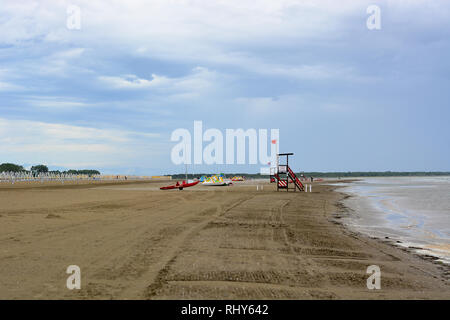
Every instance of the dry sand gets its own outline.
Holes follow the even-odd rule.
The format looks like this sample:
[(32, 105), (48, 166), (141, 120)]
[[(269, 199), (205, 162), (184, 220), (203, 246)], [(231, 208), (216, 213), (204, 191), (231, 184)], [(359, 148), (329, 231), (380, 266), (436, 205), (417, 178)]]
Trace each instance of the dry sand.
[[(160, 191), (158, 187), (166, 183), (128, 182), (67, 184), (18, 183), (14, 185), (0, 185), (0, 299), (316, 299), (411, 299), (450, 298), (450, 288), (445, 268), (393, 247), (386, 243), (351, 232), (338, 223), (340, 215), (346, 214), (346, 209), (339, 202), (345, 195), (334, 191), (335, 187), (315, 183), (312, 193), (276, 192), (274, 185), (264, 184), (264, 191), (256, 191), (255, 182), (236, 183), (233, 187), (206, 187), (198, 186), (184, 190)], [(66, 267), (77, 264), (81, 269), (81, 290), (67, 290), (66, 285)], [(370, 265), (378, 265), (381, 269), (381, 290), (368, 290), (366, 268)]]

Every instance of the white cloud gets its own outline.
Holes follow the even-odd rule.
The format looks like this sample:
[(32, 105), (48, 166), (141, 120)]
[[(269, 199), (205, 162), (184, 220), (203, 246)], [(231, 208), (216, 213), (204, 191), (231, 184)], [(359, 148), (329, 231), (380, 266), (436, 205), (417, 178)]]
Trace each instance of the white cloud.
[(280, 115), (296, 114), (300, 111), (306, 111), (310, 109), (315, 108), (316, 104), (309, 100), (307, 96), (294, 95), (284, 95), (273, 97), (242, 97), (233, 100), (233, 104), (242, 111), (247, 113), (249, 116), (257, 118), (266, 119), (269, 117), (280, 117)]
[(103, 129), (62, 124), (22, 120), (13, 120), (0, 118), (0, 155), (6, 159), (13, 156), (21, 163), (37, 162), (50, 163), (54, 165), (60, 165), (69, 161), (82, 163), (91, 162), (108, 163), (112, 165), (119, 163), (124, 165), (137, 154), (141, 154), (139, 149), (145, 150), (147, 156), (151, 156), (151, 146), (158, 142), (159, 134), (121, 130)]
[(109, 86), (114, 88), (121, 89), (141, 89), (164, 85), (163, 84), (170, 82), (170, 79), (162, 76), (158, 76), (152, 73), (150, 80), (139, 78), (135, 75), (115, 76), (101, 76), (97, 78)]
[[(117, 89), (155, 89), (176, 94), (180, 94), (180, 92), (187, 92), (191, 93), (196, 92), (203, 91), (212, 87), (220, 76), (215, 72), (202, 67), (195, 67), (191, 73), (185, 76), (176, 78), (171, 78), (154, 74), (152, 74), (150, 79), (139, 78), (135, 75), (113, 76), (101, 76), (97, 78), (109, 87)], [(226, 78), (226, 75), (220, 75), (221, 78)]]
[(34, 71), (39, 73), (43, 75), (49, 75), (49, 74), (60, 77), (63, 76), (73, 76), (77, 72), (93, 72), (90, 70), (85, 68), (78, 65), (79, 59), (82, 59), (83, 53), (87, 50), (84, 48), (73, 48), (71, 49), (58, 51), (45, 56), (41, 57), (41, 63), (37, 64), (31, 64), (29, 67), (33, 73)]
[(16, 91), (23, 90), (24, 88), (18, 85), (6, 82), (0, 81), (0, 91)]
[(30, 105), (34, 107), (43, 108), (64, 109), (85, 108), (93, 105), (88, 103), (81, 101), (77, 98), (66, 97), (52, 96), (25, 96), (25, 98), (23, 101), (27, 102)]
[(116, 150), (111, 146), (103, 144), (47, 144), (49, 145), (41, 144), (22, 144), (20, 145), (13, 145), (8, 147), (8, 151), (12, 152), (29, 153), (67, 153), (111, 153)]
[(72, 49), (60, 51), (55, 53), (50, 56), (51, 59), (60, 60), (64, 60), (81, 57), (84, 52), (86, 51), (85, 48), (74, 48)]
[(0, 92), (3, 91), (15, 91), (24, 90), (23, 86), (13, 83), (13, 78), (15, 78), (15, 76), (14, 72), (10, 69), (2, 68), (4, 69), (0, 69)]
[[(294, 44), (300, 45), (306, 41), (327, 41), (343, 31), (342, 25), (346, 23), (346, 19), (360, 10), (363, 5), (347, 0), (338, 2), (330, 0), (318, 1), (304, 0), (260, 0), (257, 4), (252, 0), (218, 0), (214, 1), (160, 0), (145, 1), (131, 0), (126, 2), (116, 1), (106, 3), (82, 0), (76, 2), (81, 9), (81, 30), (73, 31), (66, 29), (66, 9), (71, 1), (45, 1), (31, 1), (26, 5), (21, 5), (11, 1), (6, 1), (0, 25), (0, 38), (3, 42), (21, 45), (32, 39), (43, 39), (48, 42), (63, 44), (70, 43), (81, 47), (104, 48), (115, 52), (132, 53), (146, 57), (166, 60), (189, 61), (198, 64), (207, 61), (221, 61), (227, 64), (234, 63), (243, 68), (249, 63), (247, 59), (235, 59), (234, 52), (246, 52), (249, 59), (254, 59), (258, 54), (258, 46), (290, 47)], [(140, 88), (153, 86), (154, 79), (139, 79), (108, 77), (103, 79), (119, 87)], [(63, 58), (82, 55), (82, 49), (71, 49)], [(58, 71), (59, 62), (53, 62), (48, 69)], [(266, 60), (260, 63), (268, 65), (275, 61)]]
[[(64, 75), (77, 68), (88, 73), (70, 60), (82, 57), (88, 48), (99, 50), (104, 53), (173, 61), (200, 65), (223, 64), (262, 74), (301, 79), (331, 79), (359, 80), (364, 79), (351, 65), (352, 61), (346, 61), (344, 65), (295, 59), (291, 62), (260, 54), (268, 48), (290, 53), (292, 58), (296, 50), (310, 50), (311, 45), (321, 44), (326, 47), (354, 32), (358, 34), (365, 30), (366, 7), (373, 1), (331, 0), (316, 1), (310, 0), (261, 0), (256, 3), (252, 0), (229, 0), (199, 1), (185, 0), (119, 1), (101, 2), (80, 0), (76, 3), (81, 9), (81, 30), (70, 30), (66, 29), (67, 7), (72, 1), (59, 1), (44, 0), (21, 3), (15, 1), (4, 1), (0, 15), (0, 42), (26, 47), (30, 41), (47, 42), (51, 45), (70, 45), (76, 47), (44, 58), (39, 65), (30, 68), (44, 74)], [(445, 1), (427, 1), (423, 0), (403, 1), (391, 1), (387, 0), (384, 8), (389, 9), (390, 31), (424, 27), (438, 29), (448, 24), (448, 15), (450, 8)], [(138, 89), (156, 87), (172, 81), (159, 73), (140, 78), (133, 74), (128, 76), (116, 75), (102, 75), (99, 79), (115, 88)], [(404, 22), (414, 16), (414, 24)], [(392, 47), (399, 41), (390, 41)], [(360, 24), (361, 29), (353, 29)], [(410, 37), (412, 31), (405, 36)]]
[(282, 95), (274, 97), (242, 97), (234, 99), (232, 103), (234, 106), (250, 114), (254, 117), (259, 117), (267, 119), (270, 115), (278, 117), (283, 114), (300, 114), (302, 115), (311, 114), (315, 112), (325, 112), (322, 114), (339, 113), (355, 113), (356, 109), (354, 101), (345, 102), (338, 99), (331, 99), (331, 102), (323, 101), (312, 96), (308, 95), (290, 94), (292, 95)]

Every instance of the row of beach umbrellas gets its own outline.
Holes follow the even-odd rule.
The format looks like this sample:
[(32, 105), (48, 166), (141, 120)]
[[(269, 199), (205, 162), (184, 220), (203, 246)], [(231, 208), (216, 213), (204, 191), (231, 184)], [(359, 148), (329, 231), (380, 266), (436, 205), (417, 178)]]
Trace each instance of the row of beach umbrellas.
[(3, 182), (10, 183), (32, 181), (68, 181), (91, 180), (142, 180), (160, 178), (165, 178), (163, 177), (138, 176), (136, 175), (93, 175), (81, 174), (61, 173), (49, 172), (43, 173), (21, 172), (0, 172), (0, 183)]
[(21, 172), (0, 172), (0, 182), (7, 182), (30, 181), (60, 181), (83, 180), (93, 180), (100, 179), (101, 175), (83, 175), (79, 174), (59, 173), (43, 173)]

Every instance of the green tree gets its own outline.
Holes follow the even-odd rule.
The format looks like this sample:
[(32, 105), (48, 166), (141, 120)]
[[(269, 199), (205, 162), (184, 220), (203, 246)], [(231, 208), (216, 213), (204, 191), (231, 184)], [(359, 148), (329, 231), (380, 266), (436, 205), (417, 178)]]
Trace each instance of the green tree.
[(47, 166), (45, 165), (36, 165), (31, 167), (31, 171), (34, 173), (47, 173), (49, 171)]
[(24, 171), (26, 170), (22, 166), (10, 163), (4, 163), (0, 165), (0, 172), (19, 172)]

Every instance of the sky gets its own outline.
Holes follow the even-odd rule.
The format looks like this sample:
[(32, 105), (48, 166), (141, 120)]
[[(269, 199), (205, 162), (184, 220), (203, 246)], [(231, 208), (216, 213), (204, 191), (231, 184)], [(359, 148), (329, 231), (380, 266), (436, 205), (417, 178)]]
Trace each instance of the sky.
[[(43, 163), (54, 169), (98, 169), (103, 173), (153, 175), (185, 172), (185, 167), (171, 162), (171, 150), (177, 143), (170, 140), (173, 131), (182, 127), (193, 133), (194, 121), (202, 121), (204, 129), (215, 128), (225, 133), (225, 129), (280, 129), (279, 150), (295, 154), (290, 162), (296, 171), (450, 171), (450, 2), (445, 0), (339, 1), (277, 0), (244, 0), (56, 1), (52, 0), (28, 1), (2, 0), (0, 8), (0, 162), (11, 162), (27, 166)], [(189, 165), (190, 172), (259, 172), (261, 165), (204, 165)], [(366, 22), (371, 15), (366, 9), (373, 4), (380, 7), (380, 29), (369, 29)], [(79, 28), (75, 25), (73, 6), (79, 8)]]

